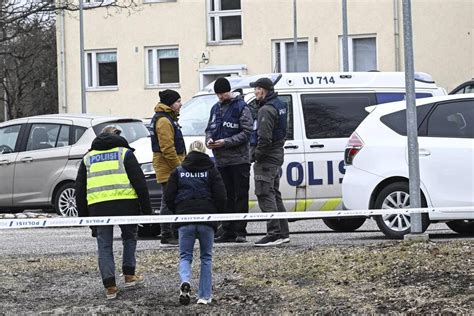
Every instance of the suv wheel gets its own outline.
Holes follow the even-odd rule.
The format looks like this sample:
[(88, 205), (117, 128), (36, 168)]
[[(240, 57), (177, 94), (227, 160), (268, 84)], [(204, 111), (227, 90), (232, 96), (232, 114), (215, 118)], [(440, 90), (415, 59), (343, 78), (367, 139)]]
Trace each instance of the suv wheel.
[(332, 219), (330, 218), (326, 218), (322, 220), (329, 228), (337, 232), (352, 232), (356, 230), (362, 226), (365, 222), (366, 218), (345, 218), (337, 219), (339, 218)]
[(464, 235), (470, 236), (474, 235), (474, 221), (464, 220), (457, 220), (455, 221), (451, 221), (446, 223), (446, 224), (450, 229), (459, 234)]
[[(375, 202), (374, 208), (387, 210), (390, 209), (410, 208), (409, 195), (409, 184), (406, 182), (399, 182), (390, 184), (379, 193)], [(409, 214), (391, 214), (387, 215), (374, 216), (379, 229), (389, 238), (396, 239), (403, 239), (404, 235), (410, 233), (411, 226)], [(429, 219), (428, 214), (422, 212), (422, 233), (429, 227)], [(422, 195), (421, 202), (422, 207), (426, 207), (426, 200)]]
[(75, 189), (74, 183), (69, 182), (62, 185), (58, 190), (56, 194), (54, 204), (55, 210), (57, 214), (63, 216), (76, 217), (78, 216), (78, 212), (76, 204)]

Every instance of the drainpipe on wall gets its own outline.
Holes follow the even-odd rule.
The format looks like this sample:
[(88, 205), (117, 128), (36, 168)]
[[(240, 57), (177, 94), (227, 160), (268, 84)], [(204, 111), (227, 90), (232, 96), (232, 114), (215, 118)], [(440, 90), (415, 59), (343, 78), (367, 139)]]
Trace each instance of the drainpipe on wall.
[(66, 69), (65, 71), (66, 66), (65, 55), (65, 22), (64, 9), (59, 13), (60, 35), (60, 53), (59, 51), (60, 59), (60, 70), (61, 74), (60, 79), (58, 82), (60, 96), (59, 96), (62, 109), (64, 113), (68, 113), (67, 98)]
[(395, 71), (401, 71), (401, 67), (400, 44), (400, 36), (399, 25), (400, 21), (399, 16), (399, 12), (400, 8), (399, 4), (399, 0), (393, 0), (394, 18), (394, 30), (395, 58)]

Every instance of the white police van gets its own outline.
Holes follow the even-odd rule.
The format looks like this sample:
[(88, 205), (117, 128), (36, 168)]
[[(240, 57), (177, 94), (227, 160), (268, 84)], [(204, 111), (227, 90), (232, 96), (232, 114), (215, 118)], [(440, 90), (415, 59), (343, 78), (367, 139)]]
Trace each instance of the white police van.
[[(403, 72), (355, 72), (353, 73), (291, 73), (228, 77), (233, 91), (242, 93), (247, 103), (256, 111), (254, 90), (248, 84), (262, 77), (268, 77), (274, 82), (275, 90), (279, 96), (288, 106), (288, 132), (284, 148), (285, 154), (280, 185), (283, 201), (288, 211), (328, 211), (342, 208), (341, 185), (344, 174), (344, 152), (348, 138), (360, 123), (368, 114), (366, 107), (405, 99), (405, 81)], [(187, 144), (197, 139), (203, 140), (211, 107), (217, 102), (212, 83), (185, 103), (180, 113), (180, 124)], [(417, 99), (446, 94), (445, 90), (437, 86), (429, 75), (422, 73), (415, 73), (415, 86)], [(364, 224), (365, 218), (353, 219), (324, 219), (326, 225), (336, 231), (352, 231)], [(254, 190), (253, 176), (251, 174), (250, 187), (250, 211), (259, 211)]]

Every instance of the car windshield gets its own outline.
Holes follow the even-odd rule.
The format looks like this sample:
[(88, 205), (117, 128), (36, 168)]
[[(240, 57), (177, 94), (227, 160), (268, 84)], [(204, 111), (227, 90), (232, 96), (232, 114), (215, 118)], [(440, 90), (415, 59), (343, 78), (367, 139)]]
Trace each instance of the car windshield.
[(146, 137), (150, 134), (149, 133), (142, 121), (128, 120), (119, 120), (115, 121), (112, 121), (99, 124), (93, 127), (94, 131), (98, 136), (104, 127), (111, 126), (115, 127), (121, 131), (120, 135), (124, 137), (130, 143), (131, 143), (141, 138)]
[(182, 129), (183, 136), (201, 136), (205, 135), (205, 131), (209, 118), (210, 111), (212, 107), (218, 100), (217, 96), (213, 94), (214, 95), (204, 95), (195, 97), (188, 101), (184, 104), (180, 111), (179, 124), (181, 125)]

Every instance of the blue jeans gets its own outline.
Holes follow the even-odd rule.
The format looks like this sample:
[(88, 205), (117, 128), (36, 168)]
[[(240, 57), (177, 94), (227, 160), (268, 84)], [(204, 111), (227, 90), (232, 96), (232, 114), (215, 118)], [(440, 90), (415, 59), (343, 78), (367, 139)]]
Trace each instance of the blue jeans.
[[(106, 288), (112, 286), (116, 286), (115, 277), (115, 267), (113, 251), (113, 226), (96, 226), (97, 230), (98, 258), (99, 268), (103, 283)], [(120, 225), (123, 247), (122, 269), (123, 275), (135, 275), (136, 260), (135, 256), (137, 241), (137, 225)]]
[(214, 229), (208, 225), (200, 224), (191, 224), (179, 227), (179, 249), (180, 253), (179, 272), (181, 282), (186, 282), (190, 283), (192, 269), (193, 251), (196, 238), (199, 240), (200, 248), (200, 259), (201, 261), (198, 297), (206, 300), (212, 298), (212, 254), (214, 235)]

